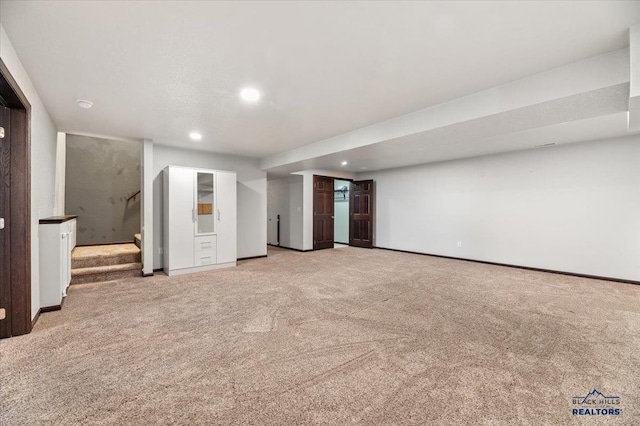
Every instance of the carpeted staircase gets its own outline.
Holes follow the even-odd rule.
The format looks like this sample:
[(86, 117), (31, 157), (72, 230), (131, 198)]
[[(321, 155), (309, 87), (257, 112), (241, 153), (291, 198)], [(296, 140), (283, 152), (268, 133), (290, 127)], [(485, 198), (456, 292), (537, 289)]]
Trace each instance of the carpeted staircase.
[(136, 245), (132, 243), (126, 244), (114, 244), (108, 245), (76, 247), (72, 254), (71, 284), (77, 284), (107, 281), (131, 277), (136, 277), (141, 276), (142, 265), (141, 260), (141, 251)]

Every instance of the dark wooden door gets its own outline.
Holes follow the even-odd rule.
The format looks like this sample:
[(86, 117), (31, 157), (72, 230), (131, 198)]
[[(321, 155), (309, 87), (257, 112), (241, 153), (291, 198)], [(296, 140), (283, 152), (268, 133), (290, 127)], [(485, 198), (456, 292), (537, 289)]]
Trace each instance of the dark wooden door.
[(0, 125), (4, 130), (4, 137), (0, 138), (0, 218), (4, 218), (4, 227), (0, 231), (0, 310), (0, 338), (22, 335), (30, 332), (32, 325), (31, 319), (30, 238), (30, 187), (29, 146), (27, 138), (27, 115), (25, 110), (0, 107)]
[(0, 309), (4, 309), (0, 314), (0, 338), (10, 337), (12, 335), (11, 330), (11, 279), (10, 234), (8, 225), (11, 225), (8, 221), (10, 214), (10, 145), (9, 141), (10, 129), (10, 109), (4, 107), (0, 107), (0, 127), (4, 128), (5, 135), (0, 140), (0, 217), (5, 220), (4, 228), (0, 230)]
[(313, 202), (314, 218), (314, 230), (313, 234), (314, 242), (314, 250), (333, 248), (334, 244), (334, 179), (329, 177), (317, 176), (314, 175), (314, 198)]
[(374, 236), (374, 209), (375, 203), (374, 184), (373, 180), (365, 180), (351, 182), (350, 198), (349, 243), (350, 245), (359, 247), (372, 248)]

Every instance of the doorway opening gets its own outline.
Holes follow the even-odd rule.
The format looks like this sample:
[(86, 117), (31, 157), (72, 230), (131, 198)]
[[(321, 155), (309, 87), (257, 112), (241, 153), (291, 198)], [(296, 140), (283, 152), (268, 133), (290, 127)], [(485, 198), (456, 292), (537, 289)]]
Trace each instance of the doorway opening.
[(133, 243), (135, 235), (140, 233), (140, 164), (141, 156), (139, 143), (78, 135), (66, 134), (65, 211), (77, 216), (77, 245), (82, 246), (121, 243)]
[(349, 215), (350, 189), (351, 181), (338, 179), (334, 179), (334, 248), (340, 248), (348, 246), (349, 242)]
[(22, 335), (30, 332), (32, 328), (31, 305), (31, 197), (30, 128), (31, 108), (26, 98), (2, 61), (0, 59), (0, 254), (0, 338)]
[(67, 213), (77, 216), (77, 247), (72, 253), (71, 284), (87, 283), (140, 276), (142, 268), (141, 257), (141, 147), (139, 142), (66, 134), (65, 209)]

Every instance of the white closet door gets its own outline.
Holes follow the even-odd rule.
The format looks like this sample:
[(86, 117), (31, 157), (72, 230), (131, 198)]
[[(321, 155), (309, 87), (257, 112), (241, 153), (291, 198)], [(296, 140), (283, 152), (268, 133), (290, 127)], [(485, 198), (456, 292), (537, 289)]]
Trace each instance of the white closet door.
[(216, 193), (217, 209), (216, 213), (217, 253), (217, 263), (222, 263), (235, 262), (237, 259), (237, 245), (236, 241), (237, 237), (237, 216), (236, 173), (232, 172), (216, 171)]
[(194, 225), (195, 221), (194, 210), (194, 169), (175, 167), (171, 167), (169, 171), (169, 196), (168, 211), (169, 227), (169, 266), (171, 270), (194, 267)]

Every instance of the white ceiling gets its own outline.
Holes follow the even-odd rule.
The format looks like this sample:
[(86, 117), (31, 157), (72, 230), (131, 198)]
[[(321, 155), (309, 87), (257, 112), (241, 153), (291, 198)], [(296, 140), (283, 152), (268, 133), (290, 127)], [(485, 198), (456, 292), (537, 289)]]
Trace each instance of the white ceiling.
[[(487, 155), (537, 148), (552, 149), (561, 145), (627, 135), (626, 129), (627, 117), (626, 111), (580, 120), (560, 123), (502, 134), (478, 137), (470, 143), (468, 138), (451, 137), (444, 142), (435, 142), (430, 135), (421, 135), (382, 142), (304, 161), (295, 162), (268, 170), (271, 178), (284, 177), (291, 173), (304, 170), (337, 170), (353, 173), (366, 173), (371, 171)], [(344, 161), (348, 162), (346, 166), (338, 166)]]
[[(379, 2), (109, 2), (2, 1), (0, 20), (59, 131), (108, 135), (113, 137), (154, 139), (158, 143), (261, 157), (285, 151), (553, 68), (628, 46), (628, 28), (640, 20), (640, 2)], [(239, 100), (238, 91), (247, 84), (261, 89), (264, 98), (256, 105), (246, 105)], [(91, 110), (81, 110), (74, 100), (87, 98), (95, 103)], [(187, 135), (194, 129), (204, 134), (202, 142), (191, 142)]]

